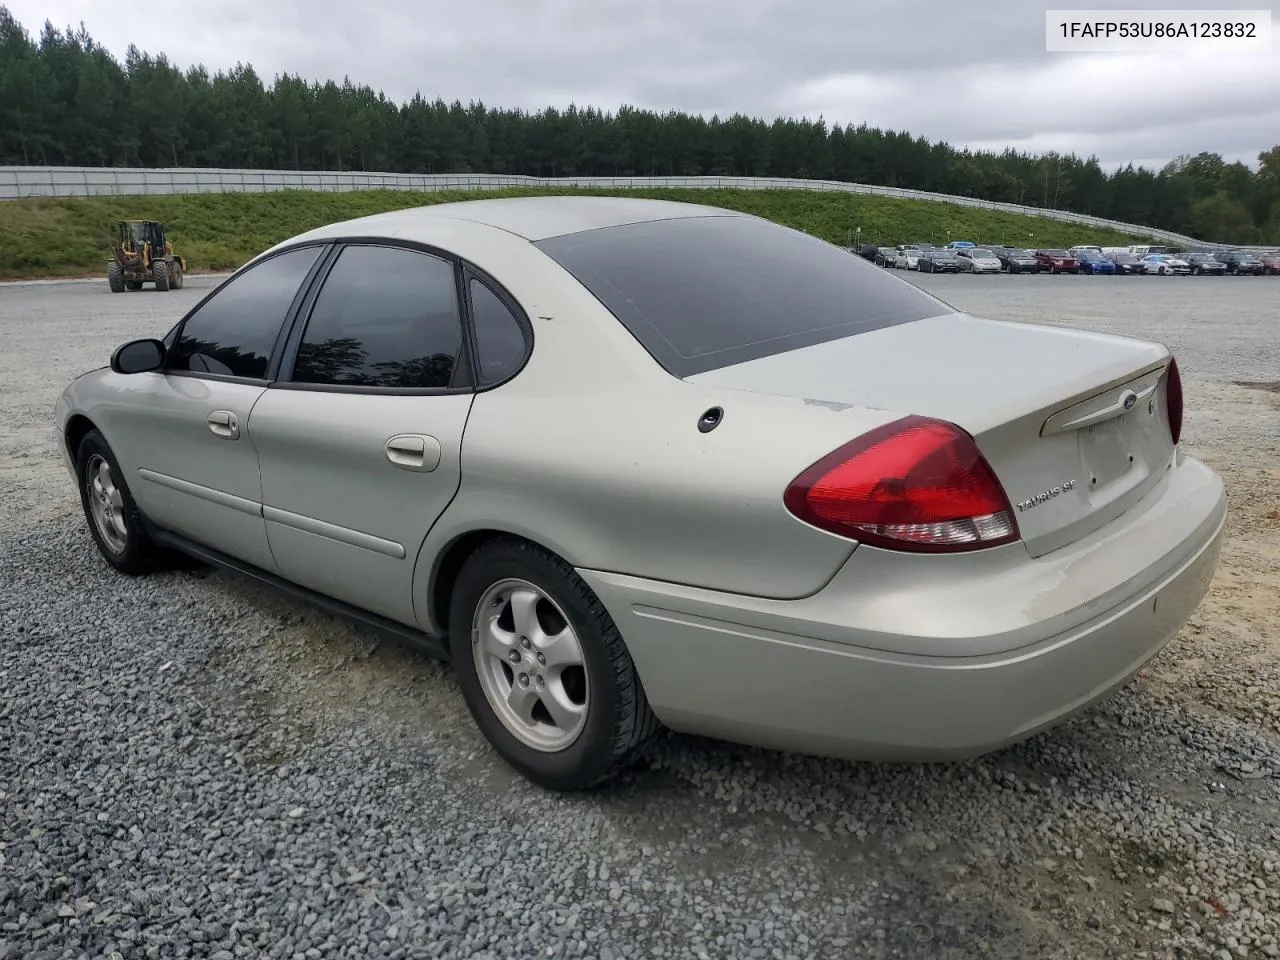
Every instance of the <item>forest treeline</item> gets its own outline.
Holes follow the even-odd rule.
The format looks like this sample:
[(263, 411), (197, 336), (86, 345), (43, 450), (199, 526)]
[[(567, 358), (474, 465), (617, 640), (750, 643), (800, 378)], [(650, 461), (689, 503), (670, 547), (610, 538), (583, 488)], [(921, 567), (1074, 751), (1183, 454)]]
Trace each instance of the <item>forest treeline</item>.
[(1280, 144), (1258, 155), (1258, 170), (1210, 152), (1177, 158), (1158, 171), (1130, 165), (1109, 173), (1091, 156), (970, 151), (903, 132), (799, 118), (765, 121), (743, 115), (707, 118), (678, 112), (661, 113), (625, 106), (611, 113), (590, 106), (526, 111), (416, 97), (402, 104), (349, 79), (319, 83), (284, 74), (265, 84), (250, 64), (212, 73), (200, 65), (182, 70), (165, 56), (129, 48), (123, 63), (94, 41), (84, 27), (59, 29), (47, 21), (37, 39), (0, 5), (0, 164), (163, 167), (176, 166), (437, 173), (476, 172), (554, 176), (736, 175), (818, 178), (900, 187), (1080, 212), (1231, 243), (1280, 243)]

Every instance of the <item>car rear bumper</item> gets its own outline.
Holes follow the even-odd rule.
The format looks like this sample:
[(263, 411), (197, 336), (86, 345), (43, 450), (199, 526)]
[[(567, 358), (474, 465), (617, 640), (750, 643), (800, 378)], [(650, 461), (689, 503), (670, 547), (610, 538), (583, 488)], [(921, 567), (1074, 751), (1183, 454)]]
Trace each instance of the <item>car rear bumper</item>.
[(911, 760), (952, 759), (986, 753), (1057, 724), (1117, 690), (1169, 642), (1204, 597), (1215, 570), (1225, 528), (1226, 500), (1221, 479), (1197, 461), (1181, 457), (1158, 488), (1124, 516), (1076, 544), (1032, 560), (1020, 543), (965, 557), (905, 555), (860, 546), (827, 587), (805, 600), (779, 601), (739, 596), (591, 570), (579, 571), (608, 609), (626, 640), (655, 713), (674, 730), (780, 749), (860, 759)]

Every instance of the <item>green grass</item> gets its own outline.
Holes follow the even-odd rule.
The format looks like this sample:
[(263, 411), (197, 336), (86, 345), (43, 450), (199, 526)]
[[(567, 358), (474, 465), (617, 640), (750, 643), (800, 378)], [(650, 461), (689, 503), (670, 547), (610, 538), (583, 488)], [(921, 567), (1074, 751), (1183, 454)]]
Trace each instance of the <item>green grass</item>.
[(619, 190), (615, 191), (534, 189), (497, 191), (416, 193), (395, 191), (331, 192), (294, 191), (147, 197), (71, 198), (0, 201), (0, 279), (103, 274), (116, 219), (156, 219), (164, 222), (176, 251), (187, 259), (189, 271), (234, 269), (264, 248), (306, 230), (332, 222), (407, 207), (484, 197), (584, 193), (656, 198), (708, 204), (756, 214), (840, 244), (848, 244), (860, 225), (862, 242), (890, 245), (909, 242), (945, 243), (949, 239), (1039, 247), (1066, 247), (1074, 244), (1125, 245), (1141, 238), (1051, 220), (943, 203), (853, 194), (784, 190), (692, 189)]

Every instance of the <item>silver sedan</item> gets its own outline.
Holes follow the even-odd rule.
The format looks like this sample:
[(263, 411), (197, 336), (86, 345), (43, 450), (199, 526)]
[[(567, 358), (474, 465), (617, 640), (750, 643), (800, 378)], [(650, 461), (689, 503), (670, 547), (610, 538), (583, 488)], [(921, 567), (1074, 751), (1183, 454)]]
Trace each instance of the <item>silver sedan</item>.
[(178, 551), (266, 582), (452, 661), (469, 711), (498, 754), (536, 783), (559, 791), (593, 786), (628, 766), (662, 727), (745, 743), (849, 758), (946, 759), (985, 753), (1055, 725), (1118, 688), (1168, 643), (1205, 594), (1219, 553), (1227, 504), (1220, 478), (1179, 449), (1183, 398), (1177, 364), (1161, 344), (971, 317), (835, 246), (755, 217), (707, 207), (628, 198), (552, 197), (473, 201), (390, 213), (320, 228), (268, 250), (212, 291), (166, 333), (120, 346), (107, 366), (74, 379), (55, 404), (56, 434), (99, 553), (123, 575), (155, 571)]
[(957, 259), (959, 264), (960, 272), (983, 273), (1000, 273), (1003, 265), (992, 251), (984, 248), (965, 248), (957, 251)]

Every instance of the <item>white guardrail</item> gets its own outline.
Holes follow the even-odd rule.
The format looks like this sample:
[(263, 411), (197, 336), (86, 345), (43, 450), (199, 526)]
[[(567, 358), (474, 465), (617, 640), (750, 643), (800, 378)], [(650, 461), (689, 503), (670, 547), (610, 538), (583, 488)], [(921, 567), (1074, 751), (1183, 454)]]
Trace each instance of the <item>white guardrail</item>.
[(1230, 245), (1209, 243), (1169, 231), (1072, 212), (906, 189), (838, 181), (777, 178), (705, 176), (693, 177), (572, 177), (552, 178), (495, 174), (419, 174), (195, 168), (159, 168), (0, 166), (0, 200), (40, 197), (151, 196), (197, 193), (266, 192), (286, 190), (341, 191), (384, 189), (422, 192), (557, 187), (608, 189), (700, 188), (777, 189), (842, 192), (938, 202), (1052, 219), (1150, 238), (1172, 245), (1227, 249)]

